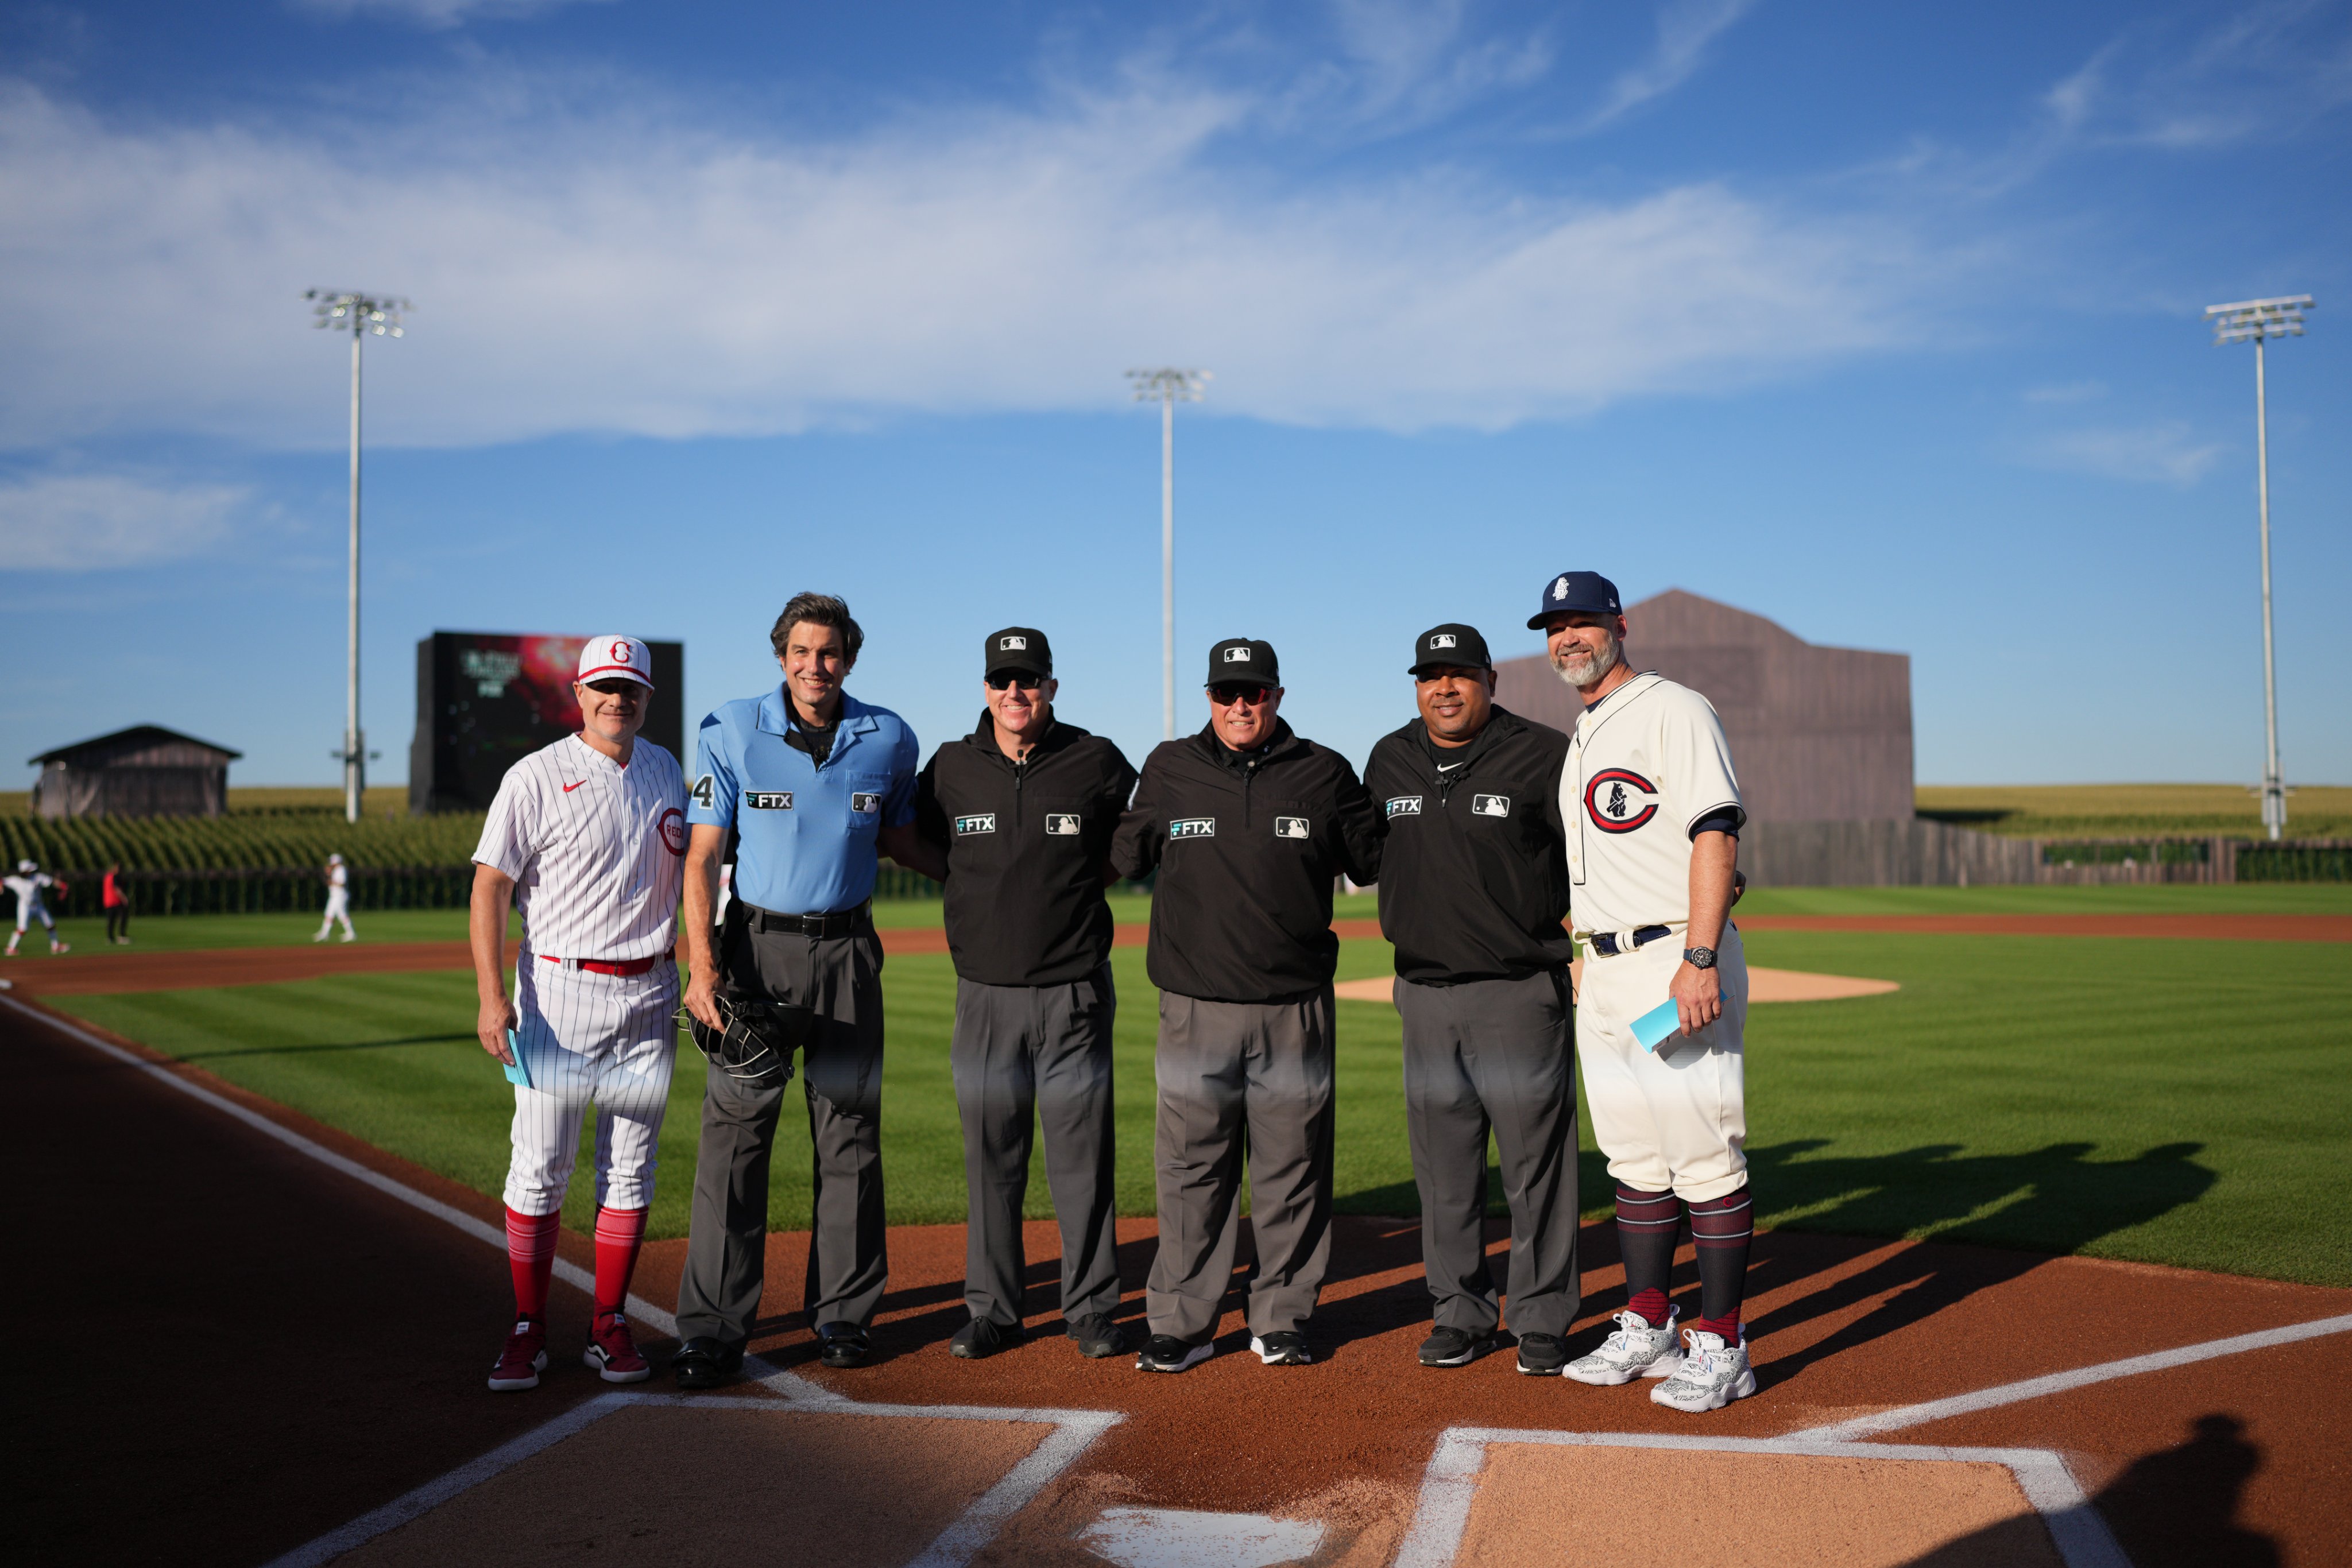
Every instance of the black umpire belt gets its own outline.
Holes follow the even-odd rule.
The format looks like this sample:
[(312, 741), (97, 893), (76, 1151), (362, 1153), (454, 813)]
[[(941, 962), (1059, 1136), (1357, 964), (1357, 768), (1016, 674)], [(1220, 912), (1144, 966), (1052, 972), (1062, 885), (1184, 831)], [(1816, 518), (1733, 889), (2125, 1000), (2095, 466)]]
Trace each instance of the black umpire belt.
[(743, 903), (745, 928), (754, 932), (796, 935), (817, 938), (836, 938), (855, 935), (871, 926), (870, 904), (863, 904), (849, 910), (811, 915), (779, 913)]
[(1619, 933), (1594, 933), (1588, 940), (1588, 945), (1595, 955), (1602, 956), (1616, 956), (1672, 935), (1672, 927), (1662, 925), (1653, 925), (1637, 928), (1630, 934), (1630, 939), (1621, 943)]

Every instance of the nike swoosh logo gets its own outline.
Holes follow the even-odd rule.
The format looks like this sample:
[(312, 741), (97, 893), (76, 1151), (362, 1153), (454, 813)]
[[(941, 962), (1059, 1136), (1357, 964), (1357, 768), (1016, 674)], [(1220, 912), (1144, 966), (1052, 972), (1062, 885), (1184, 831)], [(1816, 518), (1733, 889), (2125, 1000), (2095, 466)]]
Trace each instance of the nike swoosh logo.
[(563, 792), (569, 793), (587, 781), (584, 779), (562, 786)]

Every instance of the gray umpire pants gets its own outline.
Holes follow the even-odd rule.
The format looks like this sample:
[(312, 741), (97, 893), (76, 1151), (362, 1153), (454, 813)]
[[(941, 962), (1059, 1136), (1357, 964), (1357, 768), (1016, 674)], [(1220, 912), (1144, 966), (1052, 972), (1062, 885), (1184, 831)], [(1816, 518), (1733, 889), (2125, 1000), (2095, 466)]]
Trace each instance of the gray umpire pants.
[[(869, 927), (848, 936), (823, 938), (731, 929), (721, 961), (726, 983), (737, 995), (806, 1004), (815, 1014), (799, 1071), (814, 1146), (811, 1236), (803, 1301), (810, 1326), (838, 1321), (866, 1327), (883, 1294), (888, 1270), (878, 1123), (884, 1041), (880, 942)], [(786, 1084), (755, 1088), (714, 1069), (708, 1074), (686, 1266), (679, 1288), (679, 1337), (711, 1336), (740, 1346), (752, 1333), (763, 1288), (771, 1155)]]
[(1084, 979), (1061, 985), (1001, 987), (959, 979), (950, 1061), (963, 1136), (968, 1197), (966, 1303), (971, 1316), (1011, 1328), (1022, 1321), (1026, 1263), (1022, 1220), (1030, 1168), (1034, 1124), (1042, 1124), (1046, 1177), (1061, 1232), (1061, 1307), (1066, 1322), (1117, 1311), (1120, 1293), (1115, 1249), (1115, 1139), (1111, 1049), (1117, 996), (1107, 963)]
[(1200, 1344), (1213, 1336), (1236, 1252), (1244, 1161), (1248, 1166), (1256, 1263), (1248, 1295), (1247, 1321), (1254, 1335), (1302, 1328), (1313, 1312), (1328, 1262), (1333, 1174), (1333, 999), (1328, 986), (1304, 1000), (1282, 1003), (1226, 1003), (1161, 992), (1157, 1059), (1156, 1168), (1159, 1239), (1146, 1290), (1149, 1332)]
[(1507, 1289), (1510, 1331), (1566, 1335), (1579, 1305), (1576, 1101), (1567, 976), (1563, 970), (1515, 980), (1494, 979), (1433, 987), (1398, 978), (1393, 993), (1402, 1025), (1403, 1073), (1411, 1151), (1421, 1207), (1423, 1257), (1437, 1325), (1483, 1334), (1496, 1329), (1502, 1312), (1483, 1242), (1488, 1134), (1493, 1133), (1511, 1225)]

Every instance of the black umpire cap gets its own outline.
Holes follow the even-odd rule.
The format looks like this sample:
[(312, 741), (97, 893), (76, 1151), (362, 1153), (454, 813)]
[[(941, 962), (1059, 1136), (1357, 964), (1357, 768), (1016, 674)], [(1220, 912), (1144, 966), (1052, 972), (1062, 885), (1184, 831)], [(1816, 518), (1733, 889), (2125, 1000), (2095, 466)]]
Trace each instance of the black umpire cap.
[(1413, 663), (1408, 672), (1418, 674), (1423, 668), (1434, 665), (1454, 665), (1468, 668), (1492, 668), (1492, 664), (1486, 643), (1478, 630), (1463, 623), (1444, 623), (1423, 632), (1415, 643)]
[(1278, 663), (1275, 650), (1269, 643), (1246, 639), (1229, 639), (1217, 643), (1211, 651), (1205, 685), (1231, 685), (1272, 687), (1279, 685)]
[(984, 676), (992, 676), (1001, 672), (1018, 672), (1044, 678), (1052, 676), (1053, 667), (1050, 645), (1044, 632), (1033, 628), (1009, 627), (990, 634), (985, 641)]
[(1527, 622), (1529, 629), (1541, 629), (1554, 616), (1575, 612), (1613, 615), (1623, 614), (1618, 590), (1611, 580), (1598, 573), (1587, 571), (1565, 571), (1549, 580), (1543, 590), (1541, 609)]

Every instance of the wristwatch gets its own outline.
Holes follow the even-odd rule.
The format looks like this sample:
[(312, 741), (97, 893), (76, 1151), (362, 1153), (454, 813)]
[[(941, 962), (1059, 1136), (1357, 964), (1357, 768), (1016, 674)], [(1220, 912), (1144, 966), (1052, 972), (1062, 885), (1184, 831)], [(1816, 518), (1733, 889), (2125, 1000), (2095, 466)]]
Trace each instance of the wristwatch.
[(1715, 948), (1703, 946), (1685, 948), (1683, 954), (1684, 960), (1693, 967), (1703, 970), (1716, 967), (1717, 956)]

